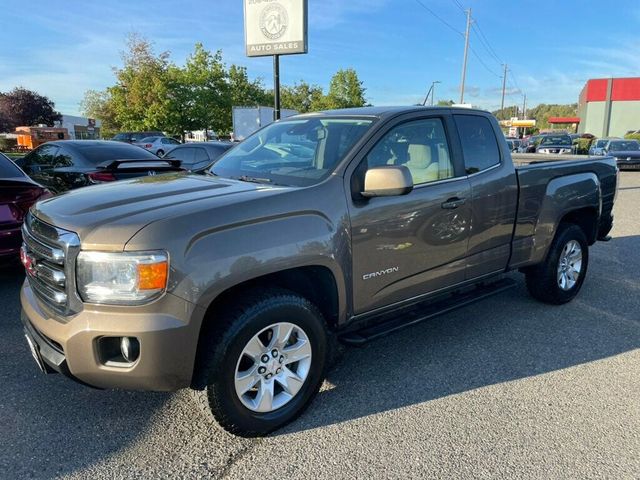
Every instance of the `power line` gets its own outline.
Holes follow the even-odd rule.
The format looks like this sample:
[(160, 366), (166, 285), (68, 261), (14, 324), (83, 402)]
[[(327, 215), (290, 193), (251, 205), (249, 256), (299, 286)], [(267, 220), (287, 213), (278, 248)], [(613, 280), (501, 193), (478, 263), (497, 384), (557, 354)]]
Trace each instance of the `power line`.
[(465, 9), (461, 3), (457, 0), (452, 0), (455, 5), (464, 13), (465, 13)]
[(480, 63), (488, 72), (492, 74), (498, 78), (502, 78), (502, 75), (501, 75), (497, 73), (493, 70), (485, 63), (472, 46), (469, 46), (469, 48), (476, 58)]
[(450, 29), (456, 33), (464, 37), (464, 33), (458, 30), (453, 26), (437, 14), (430, 8), (423, 3), (423, 2), (419, 0), (415, 0), (417, 4), (418, 4), (427, 11), (433, 16)]
[(483, 47), (489, 55), (491, 59), (496, 61), (500, 65), (505, 64), (500, 59), (481, 33), (480, 29), (477, 26), (477, 21), (475, 21), (472, 27), (481, 43)]
[(478, 33), (482, 43), (486, 46), (488, 51), (499, 64), (503, 64), (504, 63), (496, 53), (492, 47), (489, 41), (482, 30), (477, 20), (474, 23), (474, 30)]

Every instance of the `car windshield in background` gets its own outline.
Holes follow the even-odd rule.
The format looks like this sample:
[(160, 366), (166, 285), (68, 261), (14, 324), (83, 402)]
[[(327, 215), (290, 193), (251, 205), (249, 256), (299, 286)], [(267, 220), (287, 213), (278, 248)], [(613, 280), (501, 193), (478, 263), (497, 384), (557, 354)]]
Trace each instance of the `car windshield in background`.
[(154, 136), (150, 137), (146, 137), (138, 141), (141, 143), (152, 143), (156, 141), (156, 140), (161, 137)]
[(597, 140), (595, 146), (597, 148), (603, 148), (606, 144), (609, 141), (605, 140)]
[(112, 146), (90, 146), (78, 148), (80, 152), (89, 163), (96, 164), (102, 163), (106, 161), (119, 160), (151, 160), (159, 158), (147, 150), (131, 145), (121, 144), (117, 144)]
[(548, 145), (572, 146), (572, 141), (570, 136), (566, 135), (567, 136), (555, 136), (547, 135), (542, 138), (540, 144), (541, 146)]
[(272, 124), (257, 132), (227, 153), (211, 168), (210, 172), (222, 177), (282, 185), (309, 186), (327, 178), (351, 148), (364, 134), (372, 124), (372, 119), (324, 117), (283, 121)]
[(634, 139), (630, 141), (620, 141), (610, 142), (609, 151), (636, 151), (640, 150), (640, 143)]

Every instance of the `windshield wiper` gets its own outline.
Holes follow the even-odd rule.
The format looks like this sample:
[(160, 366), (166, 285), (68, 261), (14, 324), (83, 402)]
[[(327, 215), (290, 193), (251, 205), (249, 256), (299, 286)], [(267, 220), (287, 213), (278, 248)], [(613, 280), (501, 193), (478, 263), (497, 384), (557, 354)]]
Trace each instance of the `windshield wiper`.
[(252, 177), (244, 175), (236, 178), (238, 180), (245, 182), (255, 183), (266, 184), (273, 183), (271, 179), (265, 178)]

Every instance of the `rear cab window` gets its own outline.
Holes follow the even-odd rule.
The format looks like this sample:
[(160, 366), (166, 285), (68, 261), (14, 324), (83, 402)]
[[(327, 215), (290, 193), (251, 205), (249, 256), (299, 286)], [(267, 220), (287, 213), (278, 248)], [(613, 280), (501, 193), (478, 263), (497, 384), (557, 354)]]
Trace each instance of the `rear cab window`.
[(480, 115), (460, 114), (455, 114), (454, 119), (457, 127), (462, 148), (466, 173), (469, 175), (484, 171), (501, 163), (501, 157), (498, 142), (492, 125), (488, 118)]

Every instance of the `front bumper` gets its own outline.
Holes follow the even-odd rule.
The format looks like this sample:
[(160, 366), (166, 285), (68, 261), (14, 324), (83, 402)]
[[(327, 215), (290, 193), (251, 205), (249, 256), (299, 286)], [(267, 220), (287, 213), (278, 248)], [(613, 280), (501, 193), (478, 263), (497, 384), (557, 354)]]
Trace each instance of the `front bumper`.
[[(192, 379), (201, 321), (204, 316), (204, 310), (174, 295), (167, 294), (157, 301), (142, 307), (103, 307), (92, 310), (86, 308), (80, 313), (67, 319), (52, 318), (39, 304), (26, 280), (21, 291), (22, 319), (26, 333), (35, 344), (48, 373), (59, 372), (82, 383), (99, 388), (118, 388), (134, 390), (170, 391), (189, 386)], [(104, 337), (119, 337), (123, 336), (136, 337), (140, 343), (140, 356), (131, 366), (115, 366), (105, 361), (100, 351), (100, 339)]]
[(617, 165), (620, 170), (636, 170), (640, 169), (640, 158), (632, 158), (631, 160), (621, 159), (616, 159), (616, 161)]

